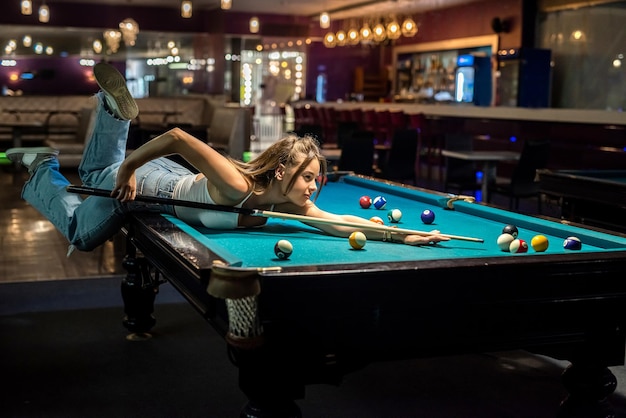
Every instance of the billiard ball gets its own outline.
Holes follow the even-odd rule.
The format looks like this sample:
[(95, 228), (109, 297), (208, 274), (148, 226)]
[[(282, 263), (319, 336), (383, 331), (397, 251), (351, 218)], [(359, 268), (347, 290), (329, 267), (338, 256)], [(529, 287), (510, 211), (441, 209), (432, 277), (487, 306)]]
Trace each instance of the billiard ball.
[(393, 209), (389, 211), (387, 215), (389, 221), (393, 223), (396, 223), (400, 221), (402, 217), (402, 212), (398, 209)]
[(375, 216), (368, 219), (372, 222), (374, 222), (378, 224), (384, 225), (384, 223), (383, 219), (377, 216)]
[(511, 243), (509, 247), (509, 251), (512, 253), (526, 253), (528, 249), (528, 245), (524, 240), (516, 238)]
[(499, 248), (503, 251), (509, 252), (510, 250), (510, 245), (515, 239), (512, 235), (507, 233), (502, 233), (497, 239), (497, 244)]
[(279, 259), (288, 259), (292, 253), (293, 251), (293, 245), (287, 240), (282, 239), (282, 240), (277, 241), (274, 247), (274, 252)]
[(422, 212), (421, 217), (422, 222), (426, 224), (431, 224), (434, 222), (435, 218), (435, 214), (432, 210), (427, 209)]
[(542, 252), (546, 251), (549, 245), (548, 238), (543, 235), (535, 235), (531, 240), (531, 247), (537, 252)]
[(510, 224), (508, 225), (507, 225), (503, 228), (502, 233), (507, 233), (511, 235), (515, 238), (517, 238), (519, 232), (517, 227), (514, 225)]
[(563, 248), (569, 250), (580, 250), (582, 247), (582, 243), (579, 238), (575, 237), (572, 236), (565, 239), (563, 243)]
[(371, 205), (372, 203), (372, 199), (368, 196), (362, 196), (359, 201), (360, 206), (364, 209), (368, 209)]
[(377, 209), (381, 210), (385, 208), (387, 201), (385, 197), (381, 196), (378, 196), (374, 198), (373, 203), (374, 207)]
[(354, 231), (349, 237), (349, 243), (351, 247), (357, 250), (361, 249), (365, 246), (367, 239), (364, 233), (363, 233), (359, 231)]

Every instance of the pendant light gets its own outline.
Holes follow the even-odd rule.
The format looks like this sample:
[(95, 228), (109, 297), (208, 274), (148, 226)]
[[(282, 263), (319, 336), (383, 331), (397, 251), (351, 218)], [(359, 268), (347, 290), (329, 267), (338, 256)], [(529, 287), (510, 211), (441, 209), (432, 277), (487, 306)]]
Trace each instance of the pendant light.
[(49, 22), (50, 17), (50, 13), (49, 9), (47, 5), (44, 1), (40, 7), (39, 6), (38, 15), (39, 20), (41, 23), (45, 23)]
[(186, 18), (191, 18), (192, 16), (192, 10), (193, 6), (191, 0), (183, 0), (181, 3), (181, 17)]
[(22, 0), (21, 3), (21, 13), (24, 15), (31, 15), (32, 13), (32, 0)]

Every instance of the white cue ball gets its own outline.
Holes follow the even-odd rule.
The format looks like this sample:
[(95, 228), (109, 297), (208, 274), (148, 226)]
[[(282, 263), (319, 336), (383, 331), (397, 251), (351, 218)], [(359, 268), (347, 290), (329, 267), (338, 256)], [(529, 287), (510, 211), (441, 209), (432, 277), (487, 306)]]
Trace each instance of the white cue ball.
[(510, 246), (511, 242), (516, 238), (512, 235), (507, 233), (502, 233), (497, 239), (497, 244), (499, 248), (503, 251), (509, 252), (510, 250)]

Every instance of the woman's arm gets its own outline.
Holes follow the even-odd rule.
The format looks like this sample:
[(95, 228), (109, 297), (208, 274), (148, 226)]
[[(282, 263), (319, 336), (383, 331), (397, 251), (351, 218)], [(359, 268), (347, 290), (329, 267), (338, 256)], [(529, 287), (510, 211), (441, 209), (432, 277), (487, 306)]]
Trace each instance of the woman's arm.
[[(411, 235), (394, 232), (390, 234), (380, 231), (367, 229), (363, 231), (369, 240), (382, 240), (411, 245), (425, 245), (449, 240), (449, 238), (439, 235), (439, 231), (431, 231), (430, 235)], [(367, 225), (371, 225), (371, 221), (354, 215), (341, 215), (321, 210), (313, 202), (309, 202), (305, 207), (301, 208), (289, 204), (277, 206), (275, 210), (319, 218)], [(351, 227), (327, 224), (312, 224), (308, 224), (331, 235), (342, 237), (348, 237), (355, 229)]]
[(228, 159), (207, 144), (178, 128), (173, 128), (167, 132), (154, 138), (132, 152), (120, 166), (113, 195), (124, 201), (133, 199), (136, 194), (135, 170), (147, 162), (166, 155), (178, 154), (195, 167), (205, 176), (210, 179), (210, 183), (213, 189), (210, 190), (212, 198), (219, 204), (234, 204), (239, 202), (248, 192), (250, 185), (246, 178), (238, 171)]

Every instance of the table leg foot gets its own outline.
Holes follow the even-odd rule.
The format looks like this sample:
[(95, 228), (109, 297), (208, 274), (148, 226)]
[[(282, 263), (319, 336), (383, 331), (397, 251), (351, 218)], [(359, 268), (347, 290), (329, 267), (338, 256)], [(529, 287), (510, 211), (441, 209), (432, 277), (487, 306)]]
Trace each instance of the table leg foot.
[(302, 418), (301, 411), (297, 404), (293, 401), (283, 404), (276, 404), (260, 403), (249, 401), (240, 412), (240, 418)]
[(583, 364), (572, 364), (563, 372), (563, 383), (570, 395), (561, 403), (559, 411), (558, 418), (612, 418), (616, 417), (614, 410), (606, 398), (614, 392), (617, 386), (617, 379), (607, 367), (597, 365)]

